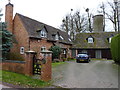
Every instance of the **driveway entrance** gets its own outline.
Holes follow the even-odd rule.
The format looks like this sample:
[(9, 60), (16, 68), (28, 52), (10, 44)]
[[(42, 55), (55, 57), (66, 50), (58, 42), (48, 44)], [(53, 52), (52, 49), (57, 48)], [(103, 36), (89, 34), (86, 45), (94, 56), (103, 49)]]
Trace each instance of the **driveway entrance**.
[(65, 88), (118, 88), (118, 67), (117, 65), (112, 62), (114, 61), (101, 60), (103, 61), (94, 60), (96, 61), (92, 61), (89, 63), (77, 63), (74, 61), (67, 62), (67, 63), (57, 67), (53, 68), (53, 74), (52, 76), (54, 83), (55, 86), (59, 86)]

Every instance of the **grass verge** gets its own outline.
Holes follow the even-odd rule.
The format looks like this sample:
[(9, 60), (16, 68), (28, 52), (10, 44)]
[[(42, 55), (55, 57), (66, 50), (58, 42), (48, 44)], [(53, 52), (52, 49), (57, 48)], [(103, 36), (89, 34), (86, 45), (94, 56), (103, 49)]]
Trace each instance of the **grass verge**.
[(54, 62), (56, 63), (52, 63), (52, 67), (54, 67), (58, 66), (62, 64), (65, 64), (67, 62)]
[(15, 85), (19, 85), (23, 87), (30, 88), (41, 88), (47, 86), (51, 85), (50, 84), (49, 82), (45, 82), (37, 79), (33, 79), (32, 77), (26, 76), (25, 75), (12, 72), (1, 70), (0, 71), (1, 73), (2, 71), (2, 81), (5, 82)]

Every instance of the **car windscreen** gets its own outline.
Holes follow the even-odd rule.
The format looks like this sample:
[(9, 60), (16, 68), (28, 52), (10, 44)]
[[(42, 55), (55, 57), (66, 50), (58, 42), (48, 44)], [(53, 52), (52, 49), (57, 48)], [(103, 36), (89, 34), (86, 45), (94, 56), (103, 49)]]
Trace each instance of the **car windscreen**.
[(78, 54), (78, 57), (88, 57), (88, 55), (86, 54)]

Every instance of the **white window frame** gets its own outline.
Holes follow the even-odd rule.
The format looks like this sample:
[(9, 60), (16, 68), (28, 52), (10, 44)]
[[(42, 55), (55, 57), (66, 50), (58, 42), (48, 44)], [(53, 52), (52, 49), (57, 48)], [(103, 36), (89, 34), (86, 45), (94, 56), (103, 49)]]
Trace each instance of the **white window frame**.
[(93, 43), (93, 38), (91, 37), (88, 38), (88, 43)]
[(24, 47), (20, 47), (20, 54), (24, 54)]
[(41, 51), (45, 51), (46, 49), (46, 47), (44, 45), (42, 48), (41, 46)]
[(59, 35), (57, 33), (55, 36), (55, 40), (59, 40)]
[(109, 43), (111, 43), (112, 37), (109, 38)]
[(47, 37), (47, 33), (44, 27), (40, 32), (40, 36), (43, 37)]

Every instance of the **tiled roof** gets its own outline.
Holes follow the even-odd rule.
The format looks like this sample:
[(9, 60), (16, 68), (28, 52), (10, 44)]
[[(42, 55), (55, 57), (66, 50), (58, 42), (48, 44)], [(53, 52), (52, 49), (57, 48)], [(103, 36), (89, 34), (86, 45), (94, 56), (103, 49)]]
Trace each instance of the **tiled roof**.
[(61, 35), (64, 39), (65, 40), (60, 40), (60, 42), (68, 44), (72, 44), (71, 40), (70, 42), (69, 40), (70, 36), (65, 32), (53, 27), (46, 24), (40, 22), (36, 20), (30, 18), (17, 13), (17, 14), (20, 18), (29, 35), (29, 37), (40, 38), (41, 38), (37, 31), (41, 30), (44, 26), (45, 27), (47, 31), (47, 39), (51, 41), (54, 41), (52, 35), (55, 34), (59, 33), (59, 35)]
[[(73, 48), (87, 48), (85, 49), (92, 48), (90, 49), (95, 48), (110, 48), (110, 44), (108, 40), (108, 37), (109, 39), (112, 35), (113, 36), (117, 34), (117, 32), (101, 32), (99, 33), (83, 33), (77, 34), (76, 39), (73, 43), (74, 43)], [(94, 40), (94, 42), (92, 43), (88, 43), (87, 38), (89, 37), (92, 36)]]

